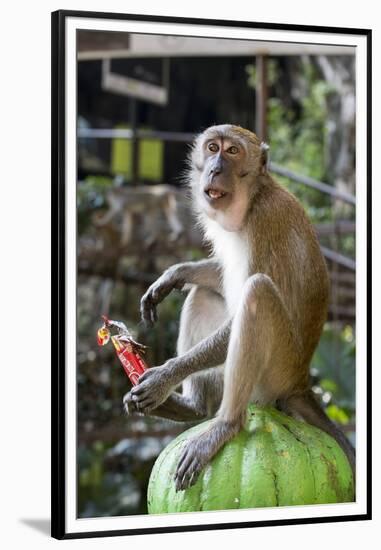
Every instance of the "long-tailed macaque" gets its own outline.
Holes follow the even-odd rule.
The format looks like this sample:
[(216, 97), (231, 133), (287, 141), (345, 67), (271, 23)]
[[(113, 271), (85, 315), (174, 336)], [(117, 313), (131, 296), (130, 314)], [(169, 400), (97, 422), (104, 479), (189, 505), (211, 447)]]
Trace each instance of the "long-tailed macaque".
[[(194, 484), (201, 470), (227, 441), (242, 428), (248, 403), (274, 404), (287, 413), (299, 417), (332, 435), (344, 449), (354, 471), (355, 461), (354, 450), (343, 434), (328, 418), (315, 400), (309, 385), (309, 366), (326, 318), (329, 286), (326, 266), (313, 229), (297, 199), (270, 177), (267, 168), (267, 147), (253, 132), (228, 124), (210, 127), (196, 138), (190, 157), (188, 179), (195, 211), (206, 238), (213, 247), (212, 258), (200, 261), (181, 263), (170, 268), (148, 289), (141, 301), (141, 315), (147, 324), (157, 321), (156, 307), (174, 288), (181, 289), (186, 285), (192, 285), (183, 307), (178, 342), (178, 356), (170, 359), (163, 365), (147, 370), (141, 377), (139, 383), (123, 398), (127, 412), (135, 411), (180, 420), (192, 420), (215, 416), (208, 430), (186, 443), (175, 474), (177, 490), (182, 490)], [(182, 382), (182, 394), (174, 391)]]
[(147, 237), (145, 244), (145, 248), (149, 248), (155, 240), (155, 234), (157, 234), (158, 221), (158, 214), (162, 213), (169, 227), (169, 241), (175, 241), (182, 235), (184, 228), (179, 218), (176, 189), (169, 185), (161, 184), (133, 187), (111, 188), (106, 195), (106, 200), (109, 208), (101, 217), (97, 216), (93, 223), (99, 227), (106, 226), (119, 217), (121, 218), (120, 245), (124, 247), (130, 243), (132, 238), (133, 219), (135, 215), (143, 215), (145, 224)]

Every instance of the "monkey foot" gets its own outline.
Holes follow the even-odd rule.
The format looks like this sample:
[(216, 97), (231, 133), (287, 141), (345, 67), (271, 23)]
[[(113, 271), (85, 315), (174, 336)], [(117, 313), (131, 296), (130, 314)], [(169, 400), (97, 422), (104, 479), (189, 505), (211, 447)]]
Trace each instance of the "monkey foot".
[(237, 423), (232, 424), (219, 420), (215, 420), (207, 430), (202, 434), (186, 442), (176, 470), (175, 477), (176, 491), (184, 490), (195, 484), (201, 472), (224, 444), (236, 434), (240, 427)]

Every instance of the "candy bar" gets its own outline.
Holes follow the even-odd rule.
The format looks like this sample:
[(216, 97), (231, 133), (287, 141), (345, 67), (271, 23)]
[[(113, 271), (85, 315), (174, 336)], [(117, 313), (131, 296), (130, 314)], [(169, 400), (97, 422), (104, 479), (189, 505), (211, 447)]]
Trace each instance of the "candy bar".
[[(146, 347), (133, 339), (125, 324), (119, 321), (109, 320), (106, 316), (102, 316), (104, 323), (97, 333), (97, 341), (100, 346), (106, 345), (111, 340), (115, 348), (118, 357), (127, 375), (134, 386), (138, 384), (139, 376), (148, 368), (141, 355), (145, 351)], [(111, 328), (117, 329), (117, 335), (111, 335)]]

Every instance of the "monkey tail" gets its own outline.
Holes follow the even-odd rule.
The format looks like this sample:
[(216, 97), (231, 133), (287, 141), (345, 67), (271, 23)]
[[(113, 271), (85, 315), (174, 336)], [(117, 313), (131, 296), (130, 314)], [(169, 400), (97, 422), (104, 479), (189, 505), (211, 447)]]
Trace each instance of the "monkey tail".
[(354, 478), (355, 478), (355, 450), (341, 430), (331, 421), (317, 402), (311, 390), (303, 394), (290, 396), (279, 405), (288, 414), (300, 416), (306, 422), (321, 429), (333, 437), (341, 447), (345, 453), (351, 466)]

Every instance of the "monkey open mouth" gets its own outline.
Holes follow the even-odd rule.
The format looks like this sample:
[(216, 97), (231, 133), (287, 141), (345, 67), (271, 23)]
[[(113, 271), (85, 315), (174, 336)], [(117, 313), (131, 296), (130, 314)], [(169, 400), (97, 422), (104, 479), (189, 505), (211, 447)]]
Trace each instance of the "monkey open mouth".
[(219, 199), (225, 196), (226, 196), (226, 192), (220, 190), (215, 188), (207, 188), (205, 191), (205, 193), (209, 198), (214, 200)]

